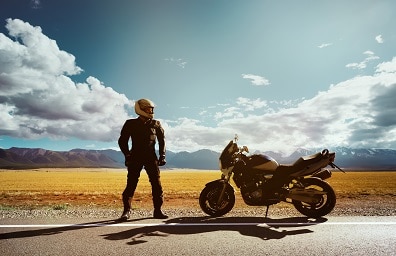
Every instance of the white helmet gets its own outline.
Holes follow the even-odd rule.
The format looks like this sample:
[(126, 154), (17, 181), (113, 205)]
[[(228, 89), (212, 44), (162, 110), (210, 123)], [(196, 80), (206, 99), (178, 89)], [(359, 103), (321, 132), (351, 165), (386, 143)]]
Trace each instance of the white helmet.
[(152, 110), (155, 106), (154, 104), (151, 100), (147, 99), (141, 99), (135, 102), (135, 113), (138, 115), (151, 119), (154, 117), (154, 113), (153, 111), (149, 111), (150, 107)]

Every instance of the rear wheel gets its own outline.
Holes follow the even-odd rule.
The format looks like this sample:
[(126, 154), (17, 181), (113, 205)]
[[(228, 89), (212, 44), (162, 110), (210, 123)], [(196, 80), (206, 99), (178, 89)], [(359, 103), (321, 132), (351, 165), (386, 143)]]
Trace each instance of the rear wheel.
[(317, 218), (325, 215), (331, 212), (335, 206), (336, 202), (336, 196), (334, 191), (332, 187), (326, 182), (320, 179), (314, 178), (307, 178), (302, 182), (306, 190), (316, 190), (321, 191), (326, 193), (323, 195), (314, 195), (317, 199), (315, 203), (307, 203), (295, 200), (292, 201), (295, 208), (301, 213), (306, 216), (311, 217)]
[[(217, 182), (219, 183), (214, 183), (206, 186), (202, 191), (199, 198), (199, 203), (202, 210), (207, 214), (214, 217), (218, 217), (228, 213), (234, 207), (235, 203), (235, 197), (234, 190), (230, 184), (225, 184), (221, 182)], [(226, 187), (222, 198), (219, 203), (219, 198), (222, 191), (225, 185)]]

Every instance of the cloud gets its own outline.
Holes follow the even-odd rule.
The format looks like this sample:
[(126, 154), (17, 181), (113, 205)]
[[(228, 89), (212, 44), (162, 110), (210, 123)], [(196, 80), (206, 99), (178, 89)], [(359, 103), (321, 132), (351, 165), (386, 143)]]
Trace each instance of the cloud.
[(375, 38), (375, 40), (378, 42), (376, 43), (382, 44), (384, 41), (382, 37), (382, 35), (377, 35)]
[[(210, 127), (195, 119), (181, 118), (174, 120), (161, 120), (166, 132), (168, 150), (176, 151), (193, 151), (205, 148), (220, 151), (235, 134), (239, 135), (241, 145), (248, 145), (252, 152), (256, 150), (265, 151), (269, 150), (288, 153), (300, 147), (333, 147), (338, 146), (396, 148), (396, 119), (394, 114), (396, 110), (396, 58), (377, 64), (372, 75), (354, 77), (333, 85), (326, 90), (317, 93), (315, 97), (281, 102), (267, 101), (257, 98), (238, 97), (232, 104), (221, 102), (214, 108), (205, 109), (205, 117), (218, 121), (216, 125)], [(95, 77), (89, 75), (83, 83), (75, 83), (71, 77), (84, 71), (76, 65), (74, 56), (60, 49), (55, 41), (44, 35), (40, 27), (34, 27), (24, 21), (7, 19), (7, 28), (11, 37), (0, 34), (0, 135), (22, 138), (75, 138), (98, 141), (116, 141), (120, 128), (128, 115), (128, 108), (132, 106), (132, 101), (122, 94), (105, 85)], [(372, 51), (365, 51), (365, 61), (357, 63), (356, 67), (366, 68), (369, 61), (379, 59)], [(268, 80), (259, 76), (245, 74), (241, 76), (259, 84), (269, 84)]]
[(388, 62), (384, 62), (377, 65), (376, 69), (376, 73), (395, 73), (396, 71), (396, 57), (394, 57), (392, 61)]
[(365, 51), (363, 54), (367, 56), (364, 60), (358, 63), (350, 63), (345, 66), (348, 68), (357, 69), (361, 70), (366, 68), (368, 63), (371, 61), (378, 59), (380, 58), (377, 56), (375, 56), (374, 52), (370, 51)]
[(175, 64), (181, 68), (184, 69), (187, 64), (187, 61), (184, 61), (184, 60), (180, 58), (176, 59), (172, 57), (170, 58), (165, 58), (164, 60), (167, 62)]
[(328, 47), (332, 45), (332, 43), (323, 43), (317, 47), (320, 48), (320, 49)]
[[(242, 97), (238, 97), (236, 100), (236, 105), (234, 106), (224, 105), (228, 106), (222, 110), (215, 113), (214, 118), (217, 121), (229, 118), (240, 118), (244, 117), (246, 112), (251, 112), (268, 106), (267, 102), (263, 101), (259, 98), (255, 99), (251, 99)], [(204, 112), (208, 114), (208, 111)]]
[(251, 83), (254, 85), (259, 86), (263, 86), (270, 85), (270, 84), (269, 80), (264, 77), (256, 75), (250, 74), (242, 74), (242, 78), (251, 80)]
[[(307, 148), (314, 147), (330, 149), (337, 146), (357, 147), (392, 148), (396, 147), (396, 119), (394, 114), (396, 110), (396, 57), (389, 61), (378, 64), (373, 75), (355, 77), (330, 86), (328, 90), (319, 92), (312, 98), (302, 100), (274, 111), (259, 112), (258, 110), (268, 108), (267, 102), (256, 99), (239, 98), (234, 106), (225, 106), (224, 111), (219, 111), (214, 115), (219, 121), (216, 127), (206, 127), (195, 120), (182, 119), (172, 123), (167, 122), (167, 130), (170, 134), (168, 146), (175, 149), (191, 151), (204, 148), (209, 148), (220, 151), (235, 134), (239, 135), (240, 143), (249, 146), (252, 152), (256, 150), (265, 151), (270, 150), (289, 154), (297, 148)], [(253, 102), (260, 103), (254, 111), (243, 106)]]
[(56, 42), (43, 34), (40, 27), (35, 27), (18, 19), (7, 19), (7, 28), (12, 39), (0, 32), (0, 89), (2, 93), (0, 97), (0, 135), (4, 135), (22, 138), (40, 138), (44, 137), (59, 138), (68, 138), (73, 137), (88, 140), (113, 141), (117, 138), (120, 128), (128, 115), (127, 109), (132, 104), (125, 95), (117, 93), (111, 87), (107, 87), (97, 79), (90, 76), (82, 83), (76, 83), (69, 77), (81, 73), (82, 69), (75, 64), (75, 57), (70, 53), (60, 50)]
[(219, 120), (226, 118), (234, 118), (243, 117), (243, 111), (238, 107), (229, 107), (220, 112), (216, 112), (214, 116), (214, 119), (218, 121)]
[(174, 121), (166, 120), (162, 120), (163, 127), (166, 132), (167, 144), (167, 148), (173, 151), (188, 151), (192, 152), (201, 149), (210, 149), (216, 151), (218, 151), (222, 149), (224, 143), (231, 139), (230, 138), (229, 134), (233, 134), (233, 130), (227, 127), (208, 127), (203, 125), (197, 120), (185, 118), (180, 118)]
[(267, 106), (267, 102), (265, 101), (263, 101), (259, 98), (255, 99), (251, 99), (242, 97), (238, 97), (236, 102), (238, 106), (243, 107), (241, 108), (245, 110), (243, 111), (253, 111), (257, 109), (263, 108), (263, 107)]
[(31, 0), (30, 3), (31, 8), (34, 9), (40, 9), (42, 6), (42, 4), (40, 0)]

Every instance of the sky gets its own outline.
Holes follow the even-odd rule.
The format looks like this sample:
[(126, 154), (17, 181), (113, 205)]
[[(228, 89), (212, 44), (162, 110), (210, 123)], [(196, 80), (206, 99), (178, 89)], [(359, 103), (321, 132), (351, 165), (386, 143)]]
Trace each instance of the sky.
[(332, 0), (328, 1), (204, 0), (200, 1), (178, 0), (83, 0), (3, 0), (0, 4), (0, 148), (25, 147), (64, 151), (76, 148), (89, 149), (118, 149), (117, 141), (123, 124), (128, 118), (135, 118), (134, 102), (141, 98), (149, 98), (156, 104), (155, 118), (160, 120), (165, 130), (167, 149), (174, 152), (210, 149), (219, 152), (238, 133), (239, 144), (248, 146), (251, 151), (272, 151), (287, 154), (299, 148), (332, 148), (336, 147), (396, 149), (396, 36), (396, 2), (392, 0)]

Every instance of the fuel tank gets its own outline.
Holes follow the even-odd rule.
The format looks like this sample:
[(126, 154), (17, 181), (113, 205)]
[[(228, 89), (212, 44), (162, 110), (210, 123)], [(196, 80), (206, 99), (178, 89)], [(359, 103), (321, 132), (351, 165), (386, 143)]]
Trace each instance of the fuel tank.
[(256, 155), (251, 155), (246, 163), (247, 167), (248, 167), (254, 170), (259, 171), (267, 172), (271, 173), (275, 171), (279, 165), (277, 161), (271, 157), (266, 155), (260, 154), (254, 154)]

